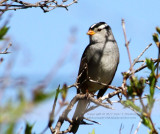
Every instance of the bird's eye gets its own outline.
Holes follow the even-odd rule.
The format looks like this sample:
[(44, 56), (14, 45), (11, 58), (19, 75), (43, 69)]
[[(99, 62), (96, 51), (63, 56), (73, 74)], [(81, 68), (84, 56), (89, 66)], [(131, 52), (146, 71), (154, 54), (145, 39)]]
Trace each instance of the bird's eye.
[(98, 31), (101, 31), (103, 29), (98, 29)]

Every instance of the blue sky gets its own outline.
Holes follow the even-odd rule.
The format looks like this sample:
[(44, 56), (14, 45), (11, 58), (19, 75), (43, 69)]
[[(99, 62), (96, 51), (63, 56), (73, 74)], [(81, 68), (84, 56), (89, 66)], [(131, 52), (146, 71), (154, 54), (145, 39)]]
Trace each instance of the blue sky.
[[(72, 48), (71, 54), (67, 56), (66, 61), (62, 69), (58, 73), (64, 74), (65, 70), (73, 71), (73, 67), (76, 73), (78, 69), (79, 60), (84, 50), (88, 43), (88, 37), (86, 33), (90, 25), (100, 21), (104, 21), (108, 23), (112, 28), (113, 32), (118, 44), (120, 51), (120, 64), (118, 70), (119, 73), (126, 70), (129, 67), (127, 54), (124, 45), (124, 38), (122, 29), (121, 24), (121, 19), (124, 18), (126, 22), (126, 29), (128, 40), (131, 40), (130, 48), (131, 54), (132, 59), (139, 55), (142, 50), (150, 43), (152, 42), (152, 35), (155, 31), (155, 27), (159, 25), (158, 9), (158, 5), (159, 1), (154, 3), (150, 1), (145, 1), (141, 2), (135, 1), (118, 1), (120, 2), (114, 1), (97, 1), (93, 2), (89, 0), (85, 2), (80, 1), (69, 8), (69, 11), (59, 8), (48, 13), (44, 13), (39, 9), (18, 10), (15, 12), (7, 12), (13, 15), (9, 24), (11, 27), (9, 34), (12, 38), (13, 45), (20, 47), (19, 55), (19, 60), (14, 70), (15, 73), (23, 74), (41, 74), (45, 75), (52, 67), (60, 56), (64, 47), (68, 42), (69, 37), (71, 28), (75, 27), (77, 30), (76, 38), (76, 42)], [(77, 55), (76, 63), (74, 63), (72, 59), (70, 59), (75, 51)], [(149, 50), (156, 53), (152, 53), (153, 57), (157, 55), (155, 45)], [(24, 60), (28, 60), (28, 66), (22, 64)], [(149, 57), (147, 52), (145, 57)]]
[[(108, 23), (111, 27), (116, 40), (119, 47), (120, 53), (120, 63), (113, 84), (116, 84), (118, 79), (121, 78), (121, 72), (128, 70), (129, 66), (128, 58), (126, 49), (124, 45), (124, 38), (121, 23), (121, 19), (124, 18), (126, 23), (126, 27), (127, 37), (131, 42), (129, 47), (130, 49), (132, 59), (136, 58), (148, 44), (153, 43), (152, 39), (152, 35), (155, 31), (155, 27), (160, 25), (159, 9), (160, 1), (158, 0), (151, 1), (147, 0), (135, 1), (127, 0), (129, 1), (121, 0), (110, 0), (102, 1), (104, 0), (94, 1), (90, 0), (84, 1), (80, 0), (78, 3), (71, 6), (68, 11), (62, 8), (58, 8), (48, 13), (44, 13), (39, 9), (32, 9), (12, 11), (6, 13), (6, 17), (9, 14), (13, 14), (8, 25), (11, 27), (8, 34), (11, 38), (14, 48), (14, 46), (19, 48), (18, 52), (14, 51), (10, 54), (4, 56), (6, 61), (1, 65), (2, 69), (6, 67), (7, 59), (13, 55), (17, 55), (18, 59), (14, 59), (16, 63), (13, 69), (12, 74), (17, 76), (24, 75), (30, 77), (34, 77), (37, 81), (41, 78), (45, 77), (55, 65), (60, 56), (65, 57), (65, 61), (59, 70), (55, 74), (53, 80), (57, 84), (55, 87), (59, 84), (58, 83), (62, 84), (66, 82), (71, 85), (76, 79), (77, 74), (79, 66), (80, 59), (83, 52), (89, 41), (86, 33), (89, 27), (93, 24), (100, 21), (104, 21)], [(151, 48), (146, 52), (142, 58), (143, 59), (147, 57), (150, 58), (156, 58), (158, 51), (154, 43)], [(95, 128), (97, 134), (104, 132), (103, 127), (99, 127), (95, 126), (90, 126), (85, 129), (80, 129), (79, 134), (83, 132), (87, 133), (92, 131), (93, 128)], [(117, 133), (121, 123), (121, 121), (115, 121), (116, 123), (115, 127), (111, 127), (110, 123), (114, 123), (113, 119), (111, 122), (107, 121), (106, 130), (109, 125), (109, 132)], [(125, 133), (128, 133), (128, 127), (131, 128), (132, 122), (123, 120), (124, 124), (128, 126), (123, 128), (125, 129)], [(48, 115), (51, 105), (52, 107), (51, 101), (46, 104), (48, 108), (44, 114)], [(69, 39), (74, 36), (76, 40), (74, 44), (70, 44)], [(78, 31), (73, 35), (70, 30), (74, 28)], [(148, 132), (143, 126), (141, 132), (143, 131)], [(66, 46), (71, 48), (69, 50), (65, 50)], [(144, 70), (141, 74), (148, 74)], [(139, 120), (137, 118), (135, 125), (136, 126)], [(105, 120), (102, 125), (106, 124)], [(41, 123), (41, 128), (43, 125)], [(35, 127), (38, 129), (38, 126)]]

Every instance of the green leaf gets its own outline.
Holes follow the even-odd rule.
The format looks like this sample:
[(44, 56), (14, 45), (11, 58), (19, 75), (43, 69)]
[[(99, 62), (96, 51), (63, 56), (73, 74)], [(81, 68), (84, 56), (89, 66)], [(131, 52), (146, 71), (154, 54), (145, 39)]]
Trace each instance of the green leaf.
[(143, 116), (140, 118), (142, 119), (142, 123), (146, 126), (152, 130), (152, 125), (150, 121), (147, 117)]
[(152, 73), (156, 68), (154, 65), (153, 61), (149, 59), (146, 59), (146, 63), (147, 67), (151, 70)]
[(6, 131), (7, 134), (14, 134), (14, 130), (15, 124), (14, 123), (10, 123), (9, 125), (8, 123), (8, 129)]
[(156, 83), (157, 79), (155, 73), (156, 66), (155, 68), (153, 61), (149, 59), (146, 59), (146, 63), (148, 68), (152, 71), (151, 72), (148, 78), (150, 89), (150, 95), (147, 97), (148, 101), (148, 105), (150, 112), (152, 110), (155, 100), (154, 98), (155, 88)]
[(9, 27), (3, 26), (0, 30), (0, 40), (3, 40), (3, 38), (6, 34), (9, 29)]
[(155, 43), (158, 42), (159, 42), (159, 37), (157, 33), (154, 33), (152, 36)]
[(91, 133), (88, 134), (95, 134), (95, 130), (93, 129)]
[(160, 34), (160, 27), (156, 27), (156, 31)]
[(35, 103), (39, 103), (48, 99), (55, 95), (55, 91), (53, 91), (48, 93), (44, 93), (44, 91), (42, 90), (38, 90), (35, 92), (34, 90), (34, 95), (33, 100)]
[(156, 80), (155, 76), (151, 75), (150, 75), (149, 79), (148, 77), (150, 84), (149, 82), (150, 88), (150, 94), (152, 98), (153, 98), (155, 90), (155, 86)]
[(153, 107), (155, 100), (153, 97), (149, 96), (147, 96), (148, 104), (149, 110), (151, 111)]
[(25, 134), (32, 134), (32, 129), (34, 125), (35, 124), (31, 125), (27, 122), (26, 125), (25, 130)]
[(62, 89), (61, 90), (61, 94), (63, 102), (64, 101), (66, 100), (67, 93), (68, 91), (67, 86), (68, 85), (64, 84)]
[(129, 100), (124, 101), (120, 102), (126, 107), (130, 107), (137, 111), (138, 112), (140, 112), (141, 114), (142, 110), (142, 109), (136, 105), (131, 101)]
[(131, 77), (130, 78), (130, 84), (131, 85), (127, 86), (127, 95), (130, 97), (134, 98), (136, 96), (142, 96), (145, 86), (145, 79), (143, 78), (138, 79), (137, 77), (133, 76)]

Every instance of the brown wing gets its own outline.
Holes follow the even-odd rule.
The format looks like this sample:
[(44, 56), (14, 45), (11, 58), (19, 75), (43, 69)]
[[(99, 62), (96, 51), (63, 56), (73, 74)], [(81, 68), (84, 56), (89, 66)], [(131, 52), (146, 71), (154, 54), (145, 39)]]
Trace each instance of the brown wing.
[[(87, 69), (85, 69), (86, 66), (88, 62), (86, 56), (86, 52), (90, 45), (88, 45), (84, 51), (81, 59), (79, 70), (77, 79), (77, 83), (81, 84), (87, 77)], [(77, 92), (77, 94), (80, 93), (80, 89), (78, 87)]]

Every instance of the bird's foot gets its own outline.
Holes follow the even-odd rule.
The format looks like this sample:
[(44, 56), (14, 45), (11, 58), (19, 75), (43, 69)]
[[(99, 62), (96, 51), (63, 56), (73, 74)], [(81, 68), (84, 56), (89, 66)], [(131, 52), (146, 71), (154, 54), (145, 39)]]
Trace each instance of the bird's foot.
[(87, 100), (89, 97), (89, 92), (87, 88), (86, 91), (86, 95), (85, 93)]
[(112, 105), (113, 104), (110, 100), (110, 99), (105, 100), (110, 104)]
[(98, 100), (100, 102), (102, 102), (102, 97), (99, 97)]

